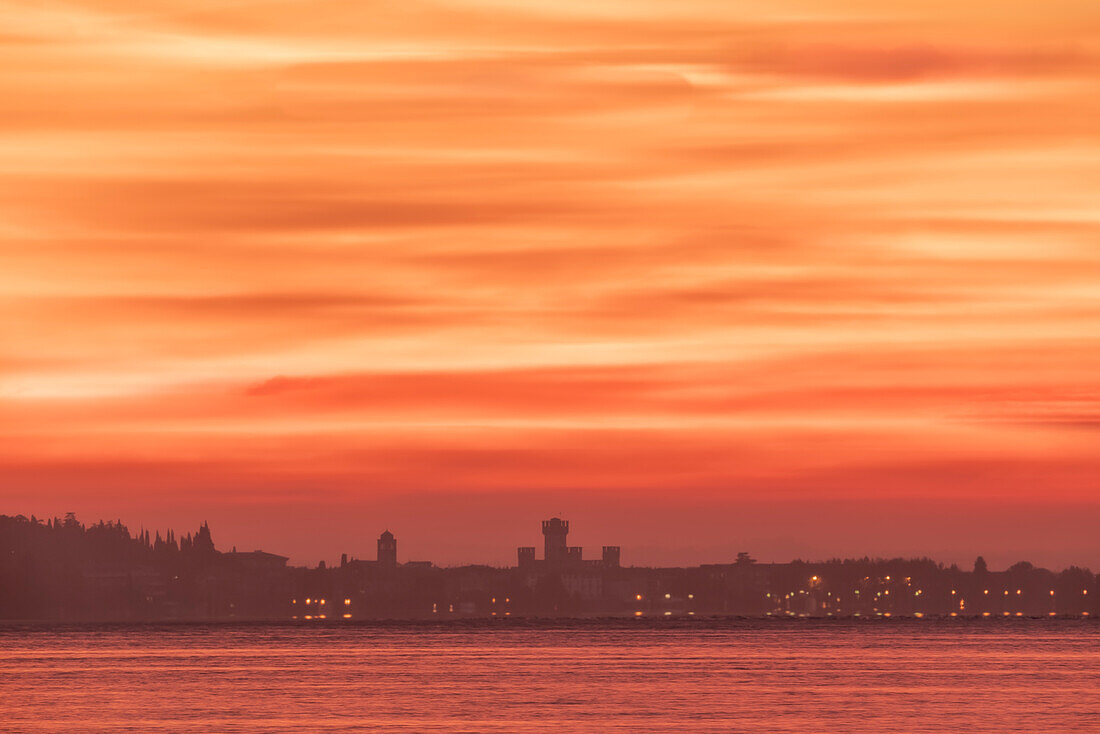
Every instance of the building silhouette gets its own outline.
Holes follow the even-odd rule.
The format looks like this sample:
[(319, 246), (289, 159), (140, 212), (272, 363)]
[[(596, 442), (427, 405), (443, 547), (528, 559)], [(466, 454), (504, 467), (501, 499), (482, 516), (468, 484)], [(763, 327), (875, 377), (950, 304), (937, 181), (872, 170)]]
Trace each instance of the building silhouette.
[(547, 564), (561, 564), (566, 560), (568, 552), (567, 539), (569, 528), (569, 523), (557, 517), (542, 522), (542, 532), (544, 536), (544, 558)]
[(397, 541), (395, 537), (389, 530), (385, 530), (378, 539), (377, 544), (377, 561), (380, 566), (389, 568), (393, 568), (397, 566)]
[(1073, 566), (1057, 572), (1020, 562), (1003, 571), (990, 570), (983, 560), (968, 571), (926, 559), (851, 559), (822, 562), (759, 563), (744, 551), (726, 562), (674, 568), (622, 567), (620, 546), (604, 545), (599, 560), (584, 560), (581, 548), (568, 545), (569, 522), (555, 516), (543, 522), (544, 556), (539, 560), (534, 546), (518, 547), (515, 567), (474, 565), (440, 568), (427, 561), (397, 562), (397, 539), (388, 529), (377, 538), (377, 559), (361, 561), (342, 553), (339, 566), (289, 566), (287, 557), (261, 551), (218, 551), (206, 522), (193, 533), (139, 531), (135, 536), (120, 522), (80, 523), (73, 515), (45, 520), (0, 515), (0, 619), (57, 621), (278, 620), (305, 622), (369, 619), (436, 619), (452, 617), (683, 617), (711, 615), (802, 617), (926, 617), (1015, 618), (1084, 617), (1100, 615), (1100, 580), (1088, 569)]
[(535, 569), (552, 570), (575, 570), (586, 565), (590, 567), (618, 567), (620, 563), (620, 548), (616, 546), (604, 546), (602, 556), (599, 561), (584, 562), (582, 546), (568, 546), (569, 521), (557, 517), (553, 517), (541, 523), (544, 540), (544, 550), (542, 562), (536, 559), (536, 548), (532, 546), (521, 546), (517, 548), (517, 568), (529, 570)]

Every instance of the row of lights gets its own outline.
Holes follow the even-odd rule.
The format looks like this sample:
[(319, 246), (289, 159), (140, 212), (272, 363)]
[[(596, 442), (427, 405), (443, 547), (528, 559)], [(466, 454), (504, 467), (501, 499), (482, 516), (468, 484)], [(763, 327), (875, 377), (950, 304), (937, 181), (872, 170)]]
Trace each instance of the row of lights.
[[(313, 604), (324, 605), (327, 603), (327, 600), (323, 598), (317, 599), (307, 598), (303, 600), (305, 605), (309, 605)], [(350, 606), (351, 602), (351, 598), (345, 598), (343, 602), (345, 606)], [(292, 599), (292, 604), (297, 604), (298, 600), (296, 599)]]
[[(815, 575), (810, 578), (811, 585), (818, 585), (820, 581), (820, 577)], [(876, 598), (890, 594), (890, 589), (875, 593)], [(795, 592), (788, 592), (783, 598), (788, 600), (795, 596)], [(914, 592), (914, 597), (918, 597), (923, 595), (923, 589), (919, 589)], [(911, 585), (911, 577), (904, 578), (906, 585)], [(965, 601), (960, 599), (960, 609), (965, 609)], [(807, 592), (805, 590), (799, 590), (797, 593), (804, 596)], [(1055, 590), (1050, 590), (1049, 593), (1052, 598), (1056, 595)], [(921, 612), (914, 612), (915, 616), (920, 617), (925, 615)], [(884, 613), (879, 612), (879, 616), (890, 616), (889, 612)], [(1016, 589), (1016, 595), (1022, 595), (1022, 589)], [(1088, 589), (1082, 589), (1082, 595), (1088, 595)], [(951, 595), (957, 595), (957, 590), (951, 589)], [(772, 594), (769, 592), (765, 594), (766, 598), (772, 598)], [(856, 596), (861, 595), (858, 589), (853, 591)], [(1004, 589), (1003, 595), (1008, 597), (1009, 591)], [(1004, 612), (1002, 616), (1011, 616), (1011, 612)], [(1023, 616), (1023, 612), (1016, 612), (1016, 616)], [(1089, 616), (1089, 612), (1083, 612), (1081, 616)], [(987, 589), (982, 592), (987, 595), (991, 592)], [(891, 577), (887, 575), (884, 580), (890, 581)], [(991, 613), (985, 612), (983, 616), (991, 616)], [(1056, 616), (1056, 612), (1051, 612), (1049, 616)], [(827, 592), (827, 596), (833, 596), (832, 592)], [(957, 616), (957, 613), (952, 612), (950, 616)], [(863, 581), (868, 581), (870, 577), (865, 577)], [(836, 594), (836, 598), (840, 599), (840, 594)], [(786, 612), (791, 616), (795, 612)], [(641, 599), (640, 595), (636, 598)]]
[[(316, 606), (321, 607), (327, 605), (327, 599), (323, 598), (316, 598), (308, 597), (303, 600), (305, 606)], [(322, 620), (327, 619), (328, 614), (307, 614), (302, 617), (305, 620), (312, 620), (317, 619)], [(353, 614), (346, 612), (340, 616), (344, 619), (351, 619)], [(351, 599), (346, 597), (343, 601), (344, 606), (347, 607), (351, 605)], [(292, 598), (292, 605), (298, 605), (298, 600)], [(298, 619), (298, 615), (293, 615), (291, 619)]]
[[(635, 601), (641, 601), (645, 598), (644, 594), (639, 593), (635, 595)], [(637, 610), (634, 614), (635, 617), (640, 617), (644, 616), (644, 612), (641, 610)], [(672, 600), (672, 594), (667, 592), (663, 595), (665, 600)], [(673, 616), (673, 611), (664, 611), (662, 616)], [(690, 592), (687, 596), (688, 600), (694, 600), (694, 594)], [(695, 612), (693, 611), (688, 611), (687, 614), (694, 617)]]

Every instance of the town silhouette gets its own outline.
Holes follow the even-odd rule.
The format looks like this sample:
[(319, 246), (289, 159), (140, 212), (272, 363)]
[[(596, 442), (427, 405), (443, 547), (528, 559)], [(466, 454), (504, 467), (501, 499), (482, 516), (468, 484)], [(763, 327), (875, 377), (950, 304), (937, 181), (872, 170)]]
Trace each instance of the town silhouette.
[(1099, 578), (1076, 565), (1057, 573), (1022, 561), (1003, 571), (991, 571), (980, 556), (968, 570), (926, 559), (839, 559), (822, 562), (758, 563), (745, 551), (726, 562), (687, 567), (624, 567), (619, 546), (603, 545), (599, 558), (585, 559), (582, 548), (568, 545), (569, 521), (555, 517), (542, 522), (543, 551), (540, 559), (535, 546), (518, 547), (516, 566), (505, 568), (477, 565), (440, 568), (429, 561), (400, 561), (397, 537), (387, 529), (378, 536), (376, 559), (364, 561), (344, 554), (338, 566), (294, 567), (287, 557), (263, 551), (218, 551), (207, 523), (185, 535), (139, 532), (135, 537), (120, 521), (84, 525), (71, 513), (61, 520), (0, 516), (0, 619), (67, 621), (211, 621), (278, 620), (308, 622), (377, 619), (419, 619), (533, 617), (610, 617), (655, 618), (709, 616), (794, 617), (1007, 617), (1096, 616)]

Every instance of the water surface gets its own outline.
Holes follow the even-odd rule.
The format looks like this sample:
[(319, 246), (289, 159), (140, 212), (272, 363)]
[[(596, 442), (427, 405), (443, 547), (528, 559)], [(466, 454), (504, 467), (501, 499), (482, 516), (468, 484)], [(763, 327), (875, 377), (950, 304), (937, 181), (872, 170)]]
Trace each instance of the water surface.
[(299, 626), (282, 625), (194, 626), (0, 627), (0, 729), (6, 732), (107, 732), (497, 731), (1006, 732), (1100, 732), (1100, 625), (1090, 621), (700, 621), (689, 623), (594, 622), (566, 624), (499, 623)]

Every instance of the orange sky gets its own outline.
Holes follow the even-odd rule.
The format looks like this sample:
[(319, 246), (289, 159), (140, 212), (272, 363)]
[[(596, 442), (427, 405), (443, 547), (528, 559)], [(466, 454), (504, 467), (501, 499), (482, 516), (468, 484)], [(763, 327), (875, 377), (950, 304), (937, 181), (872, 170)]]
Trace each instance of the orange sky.
[(0, 3), (0, 512), (120, 517), (132, 525), (184, 527), (209, 518), (219, 542), (290, 553), (300, 563), (346, 552), (372, 558), (373, 536), (387, 525), (399, 535), (403, 557), (507, 563), (514, 544), (538, 542), (538, 520), (557, 512), (573, 519), (577, 543), (621, 542), (626, 563), (721, 561), (744, 549), (768, 559), (841, 554), (932, 554), (944, 560), (1100, 562), (1100, 31), (1100, 5), (1093, 0), (897, 0), (587, 0), (583, 2), (229, 0)]

